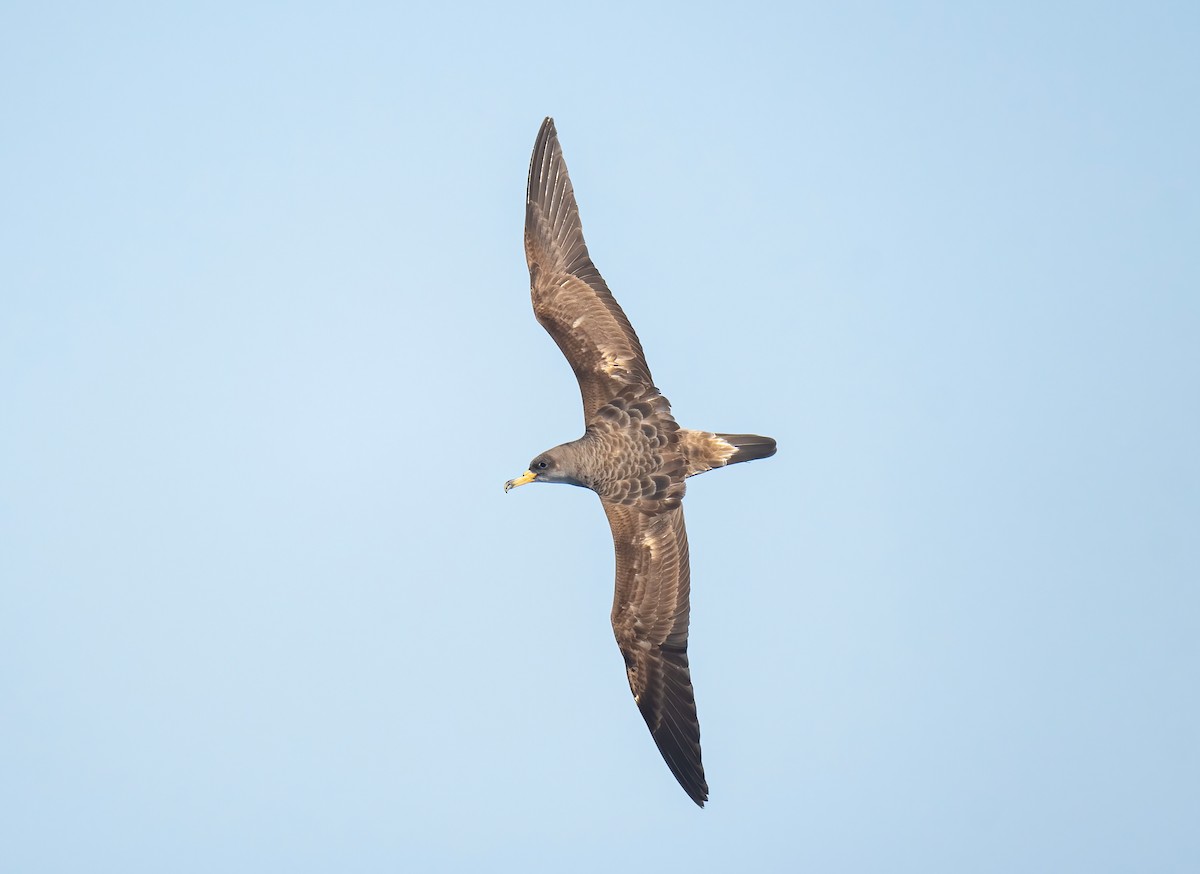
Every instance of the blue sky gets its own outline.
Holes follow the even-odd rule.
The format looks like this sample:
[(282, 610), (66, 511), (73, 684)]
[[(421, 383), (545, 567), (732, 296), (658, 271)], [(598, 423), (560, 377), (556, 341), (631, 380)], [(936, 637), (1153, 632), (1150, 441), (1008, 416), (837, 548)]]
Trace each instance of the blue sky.
[[(1200, 591), (1200, 321), (1197, 13), (1194, 4), (669, 4), (428, 6), (208, 4), (8, 4), (0, 13), (0, 299), (0, 868), (6, 871), (791, 870), (862, 872), (1194, 871), (1200, 863)], [(531, 314), (521, 238), (528, 154), (543, 116), (555, 116), (593, 256), (640, 334), (656, 378), (685, 426), (773, 435), (777, 457), (691, 480), (687, 505), (693, 568), (692, 661), (712, 803), (698, 811), (669, 776), (631, 700), (610, 628), (612, 548), (598, 501), (580, 489), (501, 489), (538, 452), (581, 432), (572, 373)]]

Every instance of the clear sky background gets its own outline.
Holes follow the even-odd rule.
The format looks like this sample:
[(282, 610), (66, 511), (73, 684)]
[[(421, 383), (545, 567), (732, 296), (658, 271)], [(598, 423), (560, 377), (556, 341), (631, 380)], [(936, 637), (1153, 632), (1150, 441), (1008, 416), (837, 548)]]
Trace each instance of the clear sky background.
[[(5, 4), (0, 19), (0, 870), (11, 872), (517, 871), (1192, 872), (1200, 869), (1200, 53), (1200, 6), (1179, 4), (420, 4)], [(609, 624), (613, 552), (599, 501), (583, 490), (540, 486), (502, 493), (535, 454), (582, 431), (571, 370), (532, 316), (521, 240), (527, 161), (542, 117), (556, 118), (593, 256), (639, 332), (657, 380), (684, 426), (774, 435), (777, 457), (691, 480), (687, 505), (693, 564), (692, 661), (712, 803), (699, 811), (671, 779), (631, 699)]]

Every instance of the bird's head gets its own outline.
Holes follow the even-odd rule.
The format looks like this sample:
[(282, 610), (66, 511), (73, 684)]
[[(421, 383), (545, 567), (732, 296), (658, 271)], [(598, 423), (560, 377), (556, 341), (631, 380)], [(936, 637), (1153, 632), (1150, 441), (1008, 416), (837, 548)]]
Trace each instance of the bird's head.
[(579, 486), (583, 485), (574, 474), (573, 454), (569, 445), (563, 445), (542, 453), (532, 460), (527, 471), (520, 476), (505, 483), (506, 493), (513, 488), (533, 482), (562, 483)]

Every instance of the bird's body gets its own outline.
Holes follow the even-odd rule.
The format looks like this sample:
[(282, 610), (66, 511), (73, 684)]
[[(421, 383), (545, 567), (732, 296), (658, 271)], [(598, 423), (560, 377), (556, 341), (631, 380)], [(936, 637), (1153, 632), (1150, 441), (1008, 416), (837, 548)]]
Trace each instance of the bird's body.
[(534, 314), (558, 344), (577, 376), (584, 406), (585, 433), (581, 438), (558, 446), (536, 457), (525, 475), (506, 483), (506, 490), (532, 481), (557, 482), (590, 488), (599, 495), (612, 530), (616, 555), (616, 587), (611, 619), (633, 695), (664, 759), (689, 796), (701, 807), (708, 796), (699, 743), (699, 729), (687, 657), (690, 581), (688, 547), (681, 506), (687, 477), (730, 464), (769, 456), (775, 453), (775, 440), (755, 435), (735, 435), (680, 429), (668, 402), (654, 385), (638, 337), (588, 256), (572, 188), (552, 120), (547, 117), (539, 133), (530, 167), (525, 236)]

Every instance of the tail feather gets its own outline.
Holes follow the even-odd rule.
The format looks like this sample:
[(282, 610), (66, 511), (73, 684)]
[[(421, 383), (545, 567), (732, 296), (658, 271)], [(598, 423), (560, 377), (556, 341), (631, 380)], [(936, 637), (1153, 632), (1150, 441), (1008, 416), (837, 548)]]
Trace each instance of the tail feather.
[(770, 457), (776, 453), (776, 440), (758, 435), (736, 434), (724, 434), (683, 429), (679, 432), (687, 461), (687, 477), (740, 462)]
[(766, 458), (772, 456), (776, 453), (777, 445), (773, 438), (756, 435), (742, 434), (727, 434), (717, 433), (717, 437), (736, 448), (734, 454), (726, 461), (726, 465)]

